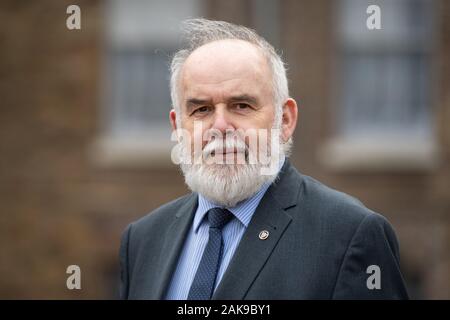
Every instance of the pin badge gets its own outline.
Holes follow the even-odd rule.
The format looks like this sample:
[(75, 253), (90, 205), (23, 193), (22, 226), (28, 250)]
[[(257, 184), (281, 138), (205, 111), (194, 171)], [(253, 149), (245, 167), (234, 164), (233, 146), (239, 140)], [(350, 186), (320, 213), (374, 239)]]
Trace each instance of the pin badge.
[(260, 232), (259, 235), (259, 239), (264, 240), (266, 240), (269, 236), (269, 231), (265, 230), (264, 230)]

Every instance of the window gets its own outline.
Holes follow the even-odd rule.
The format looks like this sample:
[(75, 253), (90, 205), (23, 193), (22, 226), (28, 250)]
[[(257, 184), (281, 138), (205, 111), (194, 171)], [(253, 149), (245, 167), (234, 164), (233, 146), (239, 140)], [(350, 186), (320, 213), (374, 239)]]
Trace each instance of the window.
[[(336, 131), (337, 137), (333, 146), (335, 150), (341, 150), (341, 157), (366, 159), (370, 157), (380, 165), (384, 157), (387, 165), (391, 164), (408, 167), (404, 160), (419, 161), (430, 158), (428, 154), (433, 153), (433, 130), (431, 102), (431, 55), (433, 35), (432, 17), (433, 1), (421, 0), (370, 1), (366, 0), (340, 0), (338, 5), (337, 16), (338, 69), (336, 83), (337, 90), (336, 101), (333, 117), (336, 121)], [(381, 8), (381, 30), (369, 30), (366, 26), (367, 13), (366, 8), (373, 3)]]
[(106, 10), (104, 74), (103, 84), (102, 135), (97, 144), (96, 159), (105, 164), (150, 165), (170, 162), (171, 132), (168, 115), (171, 105), (169, 85), (169, 68), (170, 58), (180, 45), (179, 27), (181, 21), (187, 18), (200, 16), (202, 11), (201, 0), (186, 0), (182, 1), (170, 0), (161, 1), (155, 0), (110, 0), (105, 3)]

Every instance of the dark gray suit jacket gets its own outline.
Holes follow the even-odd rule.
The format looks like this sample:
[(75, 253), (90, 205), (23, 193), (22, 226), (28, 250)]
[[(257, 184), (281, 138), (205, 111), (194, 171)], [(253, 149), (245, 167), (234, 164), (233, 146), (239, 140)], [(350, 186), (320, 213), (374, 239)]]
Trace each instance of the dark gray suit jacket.
[[(262, 199), (212, 299), (408, 299), (399, 266), (399, 250), (395, 233), (386, 219), (363, 206), (359, 201), (347, 195), (329, 188), (309, 177), (301, 174), (286, 160), (277, 180), (268, 190)], [(166, 204), (128, 226), (123, 235), (120, 249), (121, 281), (120, 295), (121, 299), (163, 299), (169, 284), (197, 207), (197, 193), (192, 193)], [(373, 273), (366, 273), (369, 265), (377, 265), (380, 269), (380, 289), (368, 289), (367, 280)], [(259, 233), (263, 230), (269, 230), (269, 237), (265, 240), (259, 239)]]

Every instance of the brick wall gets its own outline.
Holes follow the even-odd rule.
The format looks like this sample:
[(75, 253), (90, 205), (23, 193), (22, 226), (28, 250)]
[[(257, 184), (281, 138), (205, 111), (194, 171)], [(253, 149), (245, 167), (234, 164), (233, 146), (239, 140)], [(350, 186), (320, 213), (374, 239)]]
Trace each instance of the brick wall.
[[(65, 28), (66, 7), (73, 2), (47, 0), (32, 2), (4, 1), (0, 3), (0, 166), (0, 199), (2, 204), (0, 222), (0, 298), (99, 298), (112, 297), (116, 291), (117, 255), (120, 235), (126, 224), (168, 201), (187, 192), (182, 178), (174, 166), (123, 169), (101, 168), (92, 163), (89, 155), (93, 142), (100, 132), (100, 74), (103, 34), (103, 1), (76, 1), (82, 9), (82, 30), (70, 31)], [(442, 153), (440, 166), (431, 173), (366, 173), (348, 174), (331, 172), (322, 167), (316, 158), (317, 150), (331, 133), (330, 111), (333, 106), (330, 96), (334, 49), (333, 28), (333, 8), (330, 1), (281, 0), (282, 45), (288, 63), (292, 95), (300, 101), (300, 117), (295, 139), (294, 164), (303, 172), (318, 178), (328, 184), (358, 197), (370, 207), (386, 215), (397, 229), (402, 251), (402, 266), (414, 295), (430, 298), (450, 298), (450, 222), (450, 127), (448, 123), (450, 116), (450, 2), (440, 1), (438, 39), (435, 55), (437, 67), (435, 102), (437, 134)], [(250, 1), (215, 1), (208, 3), (210, 17), (251, 24)], [(82, 267), (82, 292), (67, 290), (65, 269), (70, 263)]]

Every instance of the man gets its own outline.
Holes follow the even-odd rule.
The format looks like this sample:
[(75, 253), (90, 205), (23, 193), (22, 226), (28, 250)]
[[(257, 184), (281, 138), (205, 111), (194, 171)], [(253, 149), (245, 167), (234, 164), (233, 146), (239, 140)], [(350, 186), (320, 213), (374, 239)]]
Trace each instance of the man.
[(311, 178), (301, 174), (289, 163), (288, 157), (297, 120), (297, 103), (289, 97), (285, 66), (271, 45), (251, 30), (225, 22), (194, 19), (184, 23), (188, 46), (174, 56), (171, 67), (171, 91), (173, 107), (169, 117), (179, 144), (176, 155), (186, 181), (192, 193), (168, 203), (128, 226), (123, 236), (120, 250), (121, 272), (121, 298), (126, 299), (396, 299), (408, 298), (399, 267), (399, 249), (393, 229), (382, 216), (369, 210), (354, 198), (329, 188)]

